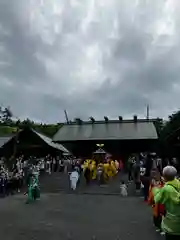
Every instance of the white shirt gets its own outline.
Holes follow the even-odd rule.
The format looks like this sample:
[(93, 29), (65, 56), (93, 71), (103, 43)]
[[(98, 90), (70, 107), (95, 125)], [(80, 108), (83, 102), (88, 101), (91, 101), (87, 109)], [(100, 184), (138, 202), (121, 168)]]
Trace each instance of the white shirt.
[(120, 187), (121, 195), (123, 196), (127, 196), (128, 195), (127, 188), (126, 184), (121, 184)]
[(79, 173), (77, 171), (73, 171), (70, 175), (70, 181), (73, 177), (74, 178), (77, 180), (79, 179)]

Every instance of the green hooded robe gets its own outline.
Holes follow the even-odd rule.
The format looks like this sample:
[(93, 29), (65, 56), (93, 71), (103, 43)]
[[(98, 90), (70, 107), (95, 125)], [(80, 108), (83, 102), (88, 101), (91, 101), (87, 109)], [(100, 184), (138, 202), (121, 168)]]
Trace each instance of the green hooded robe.
[(180, 235), (180, 181), (176, 179), (175, 179), (172, 181), (166, 182), (166, 183), (163, 188), (159, 189), (155, 187), (153, 189), (154, 199), (155, 203), (159, 203), (164, 205), (166, 213), (162, 220), (162, 228), (166, 233), (174, 235)]
[(40, 190), (38, 184), (39, 186), (38, 181), (38, 177), (39, 176), (35, 175), (34, 176), (30, 178), (28, 189), (28, 198), (27, 202), (29, 203), (35, 200), (34, 195), (34, 191), (36, 187), (36, 199), (40, 197)]

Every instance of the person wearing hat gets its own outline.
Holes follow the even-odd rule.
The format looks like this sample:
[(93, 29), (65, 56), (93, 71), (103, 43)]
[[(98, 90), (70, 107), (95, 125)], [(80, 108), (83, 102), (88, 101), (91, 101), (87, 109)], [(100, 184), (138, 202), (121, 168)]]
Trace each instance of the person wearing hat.
[(162, 220), (162, 224), (161, 226), (166, 235), (166, 240), (179, 240), (180, 238), (180, 182), (177, 178), (176, 180), (177, 171), (175, 167), (171, 166), (168, 166), (163, 169), (163, 175), (165, 183), (164, 187), (161, 188), (155, 187), (152, 189), (154, 197), (154, 200), (155, 204), (158, 203), (163, 204), (165, 208), (165, 215)]

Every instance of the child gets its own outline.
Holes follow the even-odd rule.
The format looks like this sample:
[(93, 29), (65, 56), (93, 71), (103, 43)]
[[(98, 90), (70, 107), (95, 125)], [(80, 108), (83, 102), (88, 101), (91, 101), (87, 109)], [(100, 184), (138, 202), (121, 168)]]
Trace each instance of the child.
[(161, 180), (156, 179), (152, 179), (152, 181), (150, 185), (149, 192), (149, 196), (148, 201), (151, 206), (152, 206), (153, 214), (153, 222), (157, 232), (161, 232), (161, 236), (162, 235), (164, 234), (161, 229), (162, 216), (163, 216), (165, 212), (164, 210), (164, 206), (161, 204), (155, 204), (154, 202), (154, 198), (152, 190), (155, 186), (160, 188), (163, 187), (164, 184), (162, 180), (160, 179)]
[(128, 194), (127, 190), (127, 186), (123, 180), (120, 185), (120, 192), (121, 196), (126, 197)]

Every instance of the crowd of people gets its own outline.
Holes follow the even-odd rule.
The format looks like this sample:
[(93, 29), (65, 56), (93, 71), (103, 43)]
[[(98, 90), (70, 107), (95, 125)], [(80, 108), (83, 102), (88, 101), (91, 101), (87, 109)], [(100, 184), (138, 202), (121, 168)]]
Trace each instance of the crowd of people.
[(7, 168), (5, 164), (6, 161), (2, 159), (0, 163), (0, 196), (5, 197), (20, 192), (25, 191), (28, 197), (28, 203), (40, 197), (36, 197), (40, 195), (39, 176), (44, 174), (48, 174), (50, 175), (54, 172), (63, 172), (69, 175), (70, 187), (72, 190), (76, 190), (77, 184), (80, 180), (80, 176), (84, 177), (88, 186), (92, 182), (97, 182), (97, 184), (105, 184), (116, 175), (119, 171), (123, 169), (123, 165), (122, 161), (113, 160), (109, 157), (102, 156), (104, 158), (97, 156), (91, 158), (93, 159), (83, 159), (72, 157), (64, 157), (60, 159), (59, 157), (52, 157), (49, 155), (43, 158), (30, 157), (26, 158), (23, 156), (18, 157), (14, 162), (11, 168)]
[(44, 158), (38, 158), (31, 156), (27, 158), (23, 156), (16, 158), (11, 165), (7, 167), (7, 160), (1, 157), (0, 164), (0, 197), (3, 198), (7, 196), (16, 194), (23, 191), (27, 194), (28, 198), (28, 203), (38, 198), (39, 198), (40, 194), (39, 179), (40, 174), (47, 172), (49, 174), (56, 171), (63, 171), (64, 167), (64, 161), (59, 159), (58, 157), (52, 157), (49, 155)]
[(161, 233), (161, 235), (166, 235), (166, 240), (180, 239), (180, 182), (178, 178), (178, 174), (177, 169), (173, 166), (169, 165), (163, 168), (162, 176), (158, 173), (152, 178), (149, 189), (148, 202), (152, 207), (153, 218), (153, 222), (155, 227), (157, 231)]
[(25, 162), (21, 163), (20, 159), (19, 158), (15, 164), (14, 163), (11, 169), (8, 169), (4, 162), (4, 159), (1, 159), (0, 166), (0, 197), (3, 197), (14, 194), (14, 193), (19, 192), (23, 185), (24, 181), (24, 173), (23, 169), (25, 169)]
[(71, 188), (72, 190), (76, 190), (77, 184), (79, 180), (82, 173), (86, 181), (87, 186), (88, 185), (92, 182), (95, 182), (100, 185), (106, 183), (111, 179), (116, 176), (119, 171), (123, 169), (123, 165), (122, 161), (113, 160), (109, 157), (103, 157), (103, 159), (98, 157), (94, 157), (94, 158), (85, 160), (79, 159), (75, 160), (74, 164), (72, 168), (72, 172), (70, 174), (70, 182)]
[[(152, 155), (144, 155), (138, 156), (138, 162), (134, 155), (129, 160), (129, 182), (133, 179), (137, 188), (140, 186), (144, 197), (144, 201), (148, 203), (152, 208), (153, 223), (158, 233), (159, 231), (161, 235), (165, 235), (166, 240), (175, 240), (180, 239), (180, 194), (179, 167), (179, 163), (176, 158), (167, 161), (163, 161), (154, 154)], [(138, 175), (138, 168), (140, 173)]]
[[(152, 208), (153, 223), (157, 232), (166, 236), (166, 240), (175, 240), (180, 239), (180, 198), (179, 163), (176, 158), (164, 161), (156, 156), (156, 154), (142, 154), (135, 154), (130, 156), (127, 162), (127, 166), (124, 166), (123, 161), (112, 160), (112, 156), (93, 156), (92, 159), (79, 159), (71, 157), (61, 159), (58, 157), (54, 158), (49, 155), (40, 159), (33, 157), (27, 159), (23, 156), (16, 159), (10, 170), (7, 168), (3, 159), (0, 162), (0, 196), (3, 197), (23, 191), (27, 195), (27, 199), (26, 203), (30, 203), (40, 198), (40, 193), (39, 176), (45, 174), (51, 175), (54, 172), (63, 172), (69, 175), (70, 187), (74, 192), (82, 176), (85, 178), (87, 186), (92, 182), (96, 182), (98, 184), (106, 184), (120, 172), (127, 168), (129, 183), (135, 182), (136, 190), (142, 192), (144, 199)], [(128, 183), (122, 181), (120, 184), (120, 192), (122, 196), (128, 196)]]

